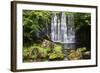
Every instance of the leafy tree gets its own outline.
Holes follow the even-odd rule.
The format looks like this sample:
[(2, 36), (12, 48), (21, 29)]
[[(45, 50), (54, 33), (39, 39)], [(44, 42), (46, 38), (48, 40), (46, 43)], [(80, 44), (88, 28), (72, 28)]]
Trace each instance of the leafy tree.
[(22, 41), (24, 41), (24, 45), (27, 45), (25, 43), (29, 44), (27, 43), (37, 42), (38, 37), (39, 38), (42, 38), (44, 36), (39, 37), (41, 36), (38, 34), (47, 35), (48, 33), (47, 29), (48, 30), (49, 30), (50, 22), (51, 22), (51, 18), (50, 15), (51, 17), (51, 12), (49, 11), (43, 11), (33, 10), (35, 11), (31, 10), (23, 10), (23, 32), (24, 30), (23, 36), (24, 40)]
[(86, 24), (86, 26), (91, 24), (91, 14), (89, 13), (76, 13), (74, 14), (75, 18), (75, 26), (76, 30), (80, 29), (81, 26), (85, 26)]

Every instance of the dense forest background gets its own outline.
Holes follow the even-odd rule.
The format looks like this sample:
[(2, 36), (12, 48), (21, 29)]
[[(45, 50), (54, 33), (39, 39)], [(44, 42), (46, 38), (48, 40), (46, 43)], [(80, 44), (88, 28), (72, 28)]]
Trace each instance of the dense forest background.
[[(34, 10), (36, 11), (30, 10), (23, 10), (23, 31), (24, 31), (23, 35), (24, 41), (23, 39), (24, 46), (29, 45), (27, 44), (31, 44), (35, 42), (38, 42), (37, 38), (41, 39), (42, 40), (45, 36), (45, 38), (50, 39), (50, 37), (48, 33), (51, 33), (45, 30), (50, 30), (51, 22), (51, 17), (53, 12), (49, 11), (43, 11), (39, 10), (41, 11), (37, 10), (38, 11)], [(91, 22), (90, 23), (91, 19), (90, 20), (91, 16), (90, 13), (78, 13), (70, 12), (66, 12), (66, 14), (74, 14), (75, 20), (74, 19), (75, 23), (75, 30), (76, 32), (80, 29), (82, 28), (80, 27), (85, 27), (83, 28), (81, 29), (84, 30), (85, 30), (84, 28), (89, 26), (90, 26)], [(38, 36), (39, 34), (38, 33), (40, 32), (40, 36)]]

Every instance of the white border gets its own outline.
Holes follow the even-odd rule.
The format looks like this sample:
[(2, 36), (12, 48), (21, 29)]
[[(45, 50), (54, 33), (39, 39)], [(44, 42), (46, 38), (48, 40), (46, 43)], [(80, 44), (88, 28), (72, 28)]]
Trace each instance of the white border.
[[(90, 65), (95, 65), (96, 63), (96, 43), (95, 45), (96, 41), (96, 34), (95, 36), (96, 32), (96, 23), (95, 25), (96, 21), (96, 9), (92, 8), (88, 8), (76, 7), (69, 7), (65, 6), (67, 7), (59, 6), (50, 6), (40, 5), (36, 5), (32, 4), (34, 5), (22, 4), (17, 4), (17, 69), (30, 69), (34, 68), (32, 69), (39, 68), (47, 68), (58, 67), (62, 67), (75, 66)], [(23, 9), (32, 10), (42, 10), (57, 11), (61, 11), (74, 12), (89, 13), (91, 13), (91, 59), (89, 60), (84, 60), (68, 61), (61, 61), (45, 62), (39, 62), (27, 63), (23, 63), (22, 58), (22, 49), (23, 45), (22, 47), (23, 41), (22, 43), (23, 39), (20, 37), (24, 36), (22, 35), (23, 33), (22, 29), (23, 31), (22, 24), (23, 24), (22, 19), (22, 11)]]

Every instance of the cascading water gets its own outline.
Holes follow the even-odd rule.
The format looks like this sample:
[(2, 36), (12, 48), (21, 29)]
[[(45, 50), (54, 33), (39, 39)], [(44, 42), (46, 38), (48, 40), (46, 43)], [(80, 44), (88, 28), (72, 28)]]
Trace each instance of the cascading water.
[(51, 39), (53, 42), (57, 42), (65, 44), (68, 43), (75, 43), (75, 37), (74, 24), (74, 16), (75, 15), (71, 14), (66, 15), (65, 12), (61, 12), (60, 15), (58, 13), (54, 12), (52, 17), (51, 24)]
[(61, 43), (68, 43), (67, 34), (67, 28), (66, 21), (66, 17), (65, 12), (62, 12), (61, 15), (61, 34), (60, 32), (61, 39)]
[(75, 15), (71, 14), (69, 15), (68, 16), (68, 22), (67, 20), (68, 24), (68, 27), (67, 25), (68, 29), (68, 34), (67, 32), (68, 36), (68, 43), (75, 43), (75, 35), (74, 22), (74, 16)]
[(57, 40), (57, 36), (56, 32), (57, 26), (57, 17), (56, 13), (54, 13), (51, 20), (51, 37), (52, 41), (56, 42)]

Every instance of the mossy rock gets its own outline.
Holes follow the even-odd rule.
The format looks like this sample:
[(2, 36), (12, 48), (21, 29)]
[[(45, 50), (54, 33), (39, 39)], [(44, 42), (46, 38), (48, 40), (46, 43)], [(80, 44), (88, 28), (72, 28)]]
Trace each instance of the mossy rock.
[(56, 53), (52, 53), (50, 54), (49, 55), (49, 60), (56, 60), (57, 58), (57, 54)]
[(82, 53), (78, 51), (73, 50), (68, 54), (67, 55), (67, 59), (70, 60), (78, 60), (82, 58)]
[(56, 60), (63, 60), (64, 58), (64, 54), (62, 53), (50, 53), (49, 56), (49, 60), (53, 60), (51, 61)]

